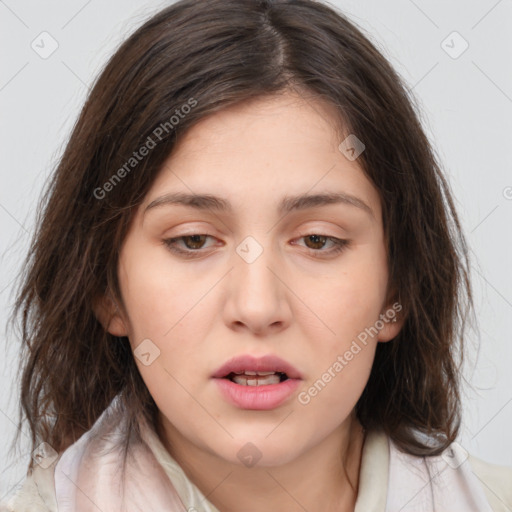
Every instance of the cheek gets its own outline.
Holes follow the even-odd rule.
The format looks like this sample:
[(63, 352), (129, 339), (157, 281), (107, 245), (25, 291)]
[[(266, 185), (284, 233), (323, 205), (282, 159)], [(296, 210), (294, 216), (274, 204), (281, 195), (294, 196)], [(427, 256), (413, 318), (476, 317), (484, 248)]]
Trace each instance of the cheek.
[[(209, 355), (201, 344), (212, 328), (211, 323), (215, 317), (212, 306), (213, 294), (207, 294), (215, 282), (214, 276), (209, 279), (196, 279), (176, 271), (176, 266), (170, 265), (164, 250), (144, 252), (136, 249), (136, 243), (130, 247), (131, 252), (129, 256), (124, 258), (120, 266), (121, 288), (130, 322), (130, 331), (129, 338), (140, 373), (156, 403), (166, 410), (172, 404), (179, 409), (180, 404), (185, 406), (190, 399), (184, 390), (193, 389), (195, 382), (193, 369), (210, 368), (213, 363), (208, 359)], [(138, 346), (142, 347), (143, 340), (150, 340), (150, 351), (158, 356), (149, 365), (145, 365), (137, 356)], [(147, 253), (153, 253), (152, 259), (148, 257)]]
[(122, 290), (131, 324), (134, 343), (146, 338), (159, 340), (165, 345), (178, 343), (185, 326), (187, 334), (187, 345), (191, 345), (203, 328), (201, 319), (207, 320), (208, 292), (214, 283), (213, 276), (204, 278), (198, 277), (197, 273), (184, 272), (183, 267), (172, 263), (171, 259), (164, 248), (145, 250), (138, 249), (148, 242), (143, 240), (139, 244), (135, 242), (126, 248), (129, 255), (122, 260), (120, 271)]
[(319, 340), (319, 348), (315, 362), (310, 371), (298, 397), (300, 406), (305, 408), (313, 417), (324, 417), (331, 427), (344, 420), (356, 404), (368, 381), (373, 363), (377, 344), (360, 325), (340, 323), (338, 335), (332, 343), (328, 343), (324, 340)]
[(340, 403), (345, 407), (347, 411), (351, 410), (357, 401), (368, 381), (374, 359), (376, 344), (364, 344), (357, 340), (353, 340), (345, 350), (339, 352), (329, 366), (320, 376), (322, 382), (327, 383), (325, 387), (330, 386), (328, 393), (326, 393), (324, 404), (327, 407), (340, 407)]
[(372, 250), (368, 246), (366, 251), (359, 251), (357, 258), (347, 258), (341, 272), (317, 288), (316, 299), (313, 309), (328, 328), (320, 330), (311, 328), (308, 335), (311, 339), (315, 339), (318, 350), (313, 369), (303, 389), (305, 406), (311, 412), (316, 409), (320, 415), (327, 415), (328, 410), (337, 411), (331, 419), (335, 423), (344, 419), (355, 405), (364, 389), (370, 374), (377, 344), (376, 325), (385, 297), (387, 281), (385, 254)]
[(360, 250), (352, 257), (346, 259), (338, 272), (325, 281), (315, 292), (314, 310), (327, 326), (325, 339), (327, 345), (339, 350), (366, 329), (374, 325), (380, 314), (385, 300), (387, 284), (387, 271), (385, 254), (381, 251), (373, 250), (369, 245), (366, 251)]

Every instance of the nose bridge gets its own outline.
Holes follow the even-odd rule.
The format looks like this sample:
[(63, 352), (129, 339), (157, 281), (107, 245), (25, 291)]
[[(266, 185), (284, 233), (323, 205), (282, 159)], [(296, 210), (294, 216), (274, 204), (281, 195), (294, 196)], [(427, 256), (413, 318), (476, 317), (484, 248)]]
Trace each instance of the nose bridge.
[[(274, 274), (268, 269), (277, 265), (273, 256), (273, 252), (269, 242), (270, 237), (258, 236), (259, 240), (254, 236), (250, 235), (245, 238), (236, 248), (237, 256), (235, 260), (235, 267), (236, 281), (247, 295), (255, 299), (264, 298), (268, 301), (274, 299), (277, 291)], [(266, 296), (262, 298), (262, 294)]]
[(258, 240), (255, 236), (247, 236), (236, 248), (236, 255), (234, 255), (234, 267), (232, 275), (231, 298), (232, 303), (230, 311), (233, 316), (232, 321), (241, 322), (251, 329), (261, 331), (277, 324), (283, 325), (289, 321), (289, 307), (286, 303), (286, 295), (283, 289), (283, 285), (278, 277), (280, 265), (276, 256), (270, 245), (270, 236), (265, 237), (261, 235)]

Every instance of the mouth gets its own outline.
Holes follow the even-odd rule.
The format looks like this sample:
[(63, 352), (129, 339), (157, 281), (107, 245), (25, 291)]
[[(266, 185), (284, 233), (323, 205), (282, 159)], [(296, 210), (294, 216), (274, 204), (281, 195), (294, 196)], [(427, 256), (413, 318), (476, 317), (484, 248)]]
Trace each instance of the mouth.
[[(237, 379), (237, 383), (244, 385), (256, 385), (253, 380), (262, 381), (262, 386), (267, 381), (275, 383), (288, 379), (302, 379), (301, 373), (291, 364), (276, 355), (268, 354), (262, 357), (254, 357), (248, 354), (237, 356), (232, 358), (215, 371), (211, 377), (216, 378), (222, 378)], [(279, 377), (279, 381), (275, 380)]]
[(243, 372), (232, 372), (222, 378), (227, 379), (237, 384), (245, 386), (263, 386), (277, 384), (288, 380), (287, 374), (283, 372), (276, 372), (272, 371), (264, 372), (249, 371), (247, 370)]
[(265, 410), (275, 409), (286, 402), (296, 391), (302, 380), (302, 374), (289, 363), (274, 355), (270, 354), (260, 358), (255, 358), (249, 355), (238, 356), (231, 359), (224, 364), (211, 376), (216, 384), (221, 396), (229, 403), (240, 409)]

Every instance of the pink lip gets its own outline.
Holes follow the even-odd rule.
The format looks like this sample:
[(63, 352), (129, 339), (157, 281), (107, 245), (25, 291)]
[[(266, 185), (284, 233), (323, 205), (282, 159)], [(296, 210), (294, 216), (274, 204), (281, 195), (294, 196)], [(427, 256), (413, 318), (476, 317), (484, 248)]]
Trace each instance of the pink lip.
[[(244, 409), (263, 410), (268, 410), (276, 408), (288, 399), (294, 392), (300, 384), (302, 377), (299, 371), (290, 364), (278, 357), (270, 354), (260, 358), (255, 358), (249, 355), (244, 355), (233, 358), (220, 367), (212, 376), (217, 384), (220, 391), (226, 400), (237, 407)], [(288, 379), (277, 384), (254, 386), (248, 386), (237, 384), (225, 377), (231, 373), (239, 373), (246, 370), (260, 372), (270, 371), (286, 373)]]
[(273, 384), (257, 386), (247, 386), (237, 384), (228, 379), (222, 378), (216, 378), (215, 381), (226, 400), (237, 407), (242, 409), (265, 410), (270, 410), (276, 408), (289, 398), (297, 388), (301, 381), (298, 379), (288, 379), (278, 384)]
[(245, 355), (234, 357), (218, 368), (212, 376), (214, 378), (222, 378), (232, 373), (242, 372), (246, 370), (261, 372), (270, 371), (286, 373), (288, 379), (301, 379), (302, 376), (298, 370), (290, 364), (277, 356), (270, 354), (259, 358), (254, 357), (249, 355)]

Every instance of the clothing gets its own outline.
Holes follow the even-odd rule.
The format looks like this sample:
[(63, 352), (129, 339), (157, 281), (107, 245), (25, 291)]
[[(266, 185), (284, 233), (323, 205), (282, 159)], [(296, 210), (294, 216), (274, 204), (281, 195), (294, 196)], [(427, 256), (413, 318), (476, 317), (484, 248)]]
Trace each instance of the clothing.
[[(122, 454), (120, 430), (122, 424), (115, 400), (89, 431), (65, 451), (47, 468), (43, 460), (25, 480), (22, 487), (6, 502), (0, 505), (0, 512), (126, 512), (144, 511), (159, 512), (219, 512), (190, 480), (164, 447), (155, 431), (141, 420), (142, 443), (133, 446), (134, 457), (128, 459), (124, 500), (122, 496), (120, 464)], [(392, 440), (381, 431), (369, 431), (364, 442), (359, 479), (359, 488), (355, 512), (512, 512), (512, 468), (489, 464), (466, 453), (456, 442), (439, 457), (417, 457), (400, 452)]]

